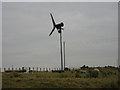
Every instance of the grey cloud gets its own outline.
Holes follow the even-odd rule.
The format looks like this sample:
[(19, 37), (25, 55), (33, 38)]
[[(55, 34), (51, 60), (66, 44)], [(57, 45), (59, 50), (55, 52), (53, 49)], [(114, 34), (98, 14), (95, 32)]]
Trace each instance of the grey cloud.
[(54, 67), (59, 67), (60, 65), (59, 38), (58, 32), (56, 30), (50, 38), (48, 35), (52, 28), (52, 24), (51, 19), (49, 13), (53, 13), (54, 18), (57, 23), (62, 21), (65, 23), (64, 32), (63, 30), (64, 39), (66, 42), (66, 65), (70, 67), (78, 67), (84, 64), (92, 66), (117, 65), (116, 64), (118, 57), (117, 53), (118, 51), (118, 31), (117, 26), (118, 28), (117, 15), (118, 15), (117, 10), (117, 3), (3, 3), (3, 34), (2, 32), (3, 38), (3, 65), (4, 67), (8, 67), (12, 65), (17, 66), (40, 66), (45, 67), (43, 66)]

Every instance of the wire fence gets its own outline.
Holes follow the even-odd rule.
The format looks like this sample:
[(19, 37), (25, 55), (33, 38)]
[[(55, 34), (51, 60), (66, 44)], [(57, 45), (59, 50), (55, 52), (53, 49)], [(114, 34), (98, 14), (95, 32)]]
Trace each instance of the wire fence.
[(37, 72), (44, 71), (48, 72), (49, 71), (54, 71), (52, 70), (57, 71), (62, 70), (59, 68), (48, 68), (34, 67), (20, 67), (18, 68), (0, 68), (0, 72)]
[[(13, 67), (9, 68), (1, 68), (0, 66), (0, 72), (38, 72), (43, 71), (47, 72), (54, 71), (59, 71), (61, 70), (60, 66), (59, 68), (50, 68), (36, 67), (21, 67), (17, 68)], [(74, 70), (86, 68), (100, 68), (98, 67), (91, 67), (83, 66), (79, 68), (64, 68), (65, 71), (70, 70)], [(108, 68), (106, 67), (113, 68), (118, 68), (119, 72), (120, 70), (120, 66), (116, 67), (110, 66), (106, 66), (103, 68)]]

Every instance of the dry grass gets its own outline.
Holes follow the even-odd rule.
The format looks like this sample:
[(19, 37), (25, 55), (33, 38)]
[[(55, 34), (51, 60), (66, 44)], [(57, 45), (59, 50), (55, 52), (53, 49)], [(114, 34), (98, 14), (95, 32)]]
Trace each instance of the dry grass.
[[(3, 73), (3, 88), (117, 88), (118, 86), (118, 73), (116, 69), (108, 69), (102, 68), (100, 72), (99, 73), (98, 77), (97, 78), (91, 77), (90, 78), (88, 71), (87, 73), (73, 72), (69, 71), (61, 73), (56, 72), (52, 73), (54, 72), (36, 72), (32, 74), (30, 73), (18, 73), (14, 72), (8, 73)], [(76, 75), (77, 74), (81, 77), (76, 77)]]

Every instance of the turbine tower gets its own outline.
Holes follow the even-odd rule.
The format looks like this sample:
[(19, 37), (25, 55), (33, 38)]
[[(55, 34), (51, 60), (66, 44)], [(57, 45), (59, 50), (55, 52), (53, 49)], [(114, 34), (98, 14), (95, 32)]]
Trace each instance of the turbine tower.
[(65, 62), (66, 64), (65, 59), (65, 41), (64, 40), (63, 45), (64, 57), (64, 71), (65, 69)]
[(49, 35), (50, 37), (51, 35), (56, 28), (57, 30), (60, 35), (60, 48), (61, 60), (61, 70), (64, 70), (63, 65), (63, 60), (62, 47), (62, 30), (64, 30), (62, 27), (64, 26), (63, 22), (62, 22), (58, 24), (56, 24), (54, 19), (51, 13), (50, 14), (52, 20), (53, 26), (53, 28)]

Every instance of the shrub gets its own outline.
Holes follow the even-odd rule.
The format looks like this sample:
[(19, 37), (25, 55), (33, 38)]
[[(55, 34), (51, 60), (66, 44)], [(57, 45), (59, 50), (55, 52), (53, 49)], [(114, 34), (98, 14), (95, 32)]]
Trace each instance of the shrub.
[(81, 78), (80, 73), (75, 73), (75, 77), (77, 78)]
[(103, 71), (101, 72), (103, 77), (107, 77), (108, 76), (107, 72)]
[(63, 69), (66, 71), (70, 71), (70, 69), (66, 67)]
[(61, 78), (65, 78), (69, 76), (66, 74), (61, 73), (59, 77)]
[(13, 78), (13, 75), (8, 76), (11, 78)]
[(29, 79), (30, 81), (34, 79), (32, 78)]
[(22, 80), (16, 80), (16, 82), (20, 82)]
[(99, 72), (94, 70), (89, 70), (89, 74), (90, 78), (97, 78), (99, 74)]
[(13, 77), (20, 77), (20, 74), (16, 73), (13, 73)]
[(61, 70), (52, 70), (52, 72), (56, 72), (61, 73), (65, 71)]

